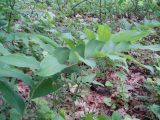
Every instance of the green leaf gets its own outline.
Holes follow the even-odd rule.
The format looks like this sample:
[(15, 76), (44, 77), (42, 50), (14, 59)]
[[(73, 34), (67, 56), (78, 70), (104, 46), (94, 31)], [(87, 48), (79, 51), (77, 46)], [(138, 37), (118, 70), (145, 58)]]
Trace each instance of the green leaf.
[(98, 115), (96, 119), (97, 120), (111, 120), (111, 118), (107, 116), (103, 115)]
[(105, 43), (101, 51), (103, 53), (108, 53), (116, 51), (115, 50), (116, 44), (112, 42), (114, 41), (109, 40), (109, 41)]
[(58, 48), (54, 51), (54, 55), (57, 59), (59, 63), (64, 64), (66, 61), (67, 63), (68, 58), (69, 60), (69, 56), (70, 50), (68, 48), (64, 47), (60, 47)]
[(27, 67), (33, 70), (35, 69), (39, 69), (40, 68), (39, 63), (35, 58), (30, 56), (26, 56), (23, 54), (9, 54), (11, 55), (0, 56), (0, 62), (1, 62), (11, 65), (19, 67)]
[(74, 38), (71, 33), (62, 33), (62, 38), (69, 40), (73, 40)]
[(70, 51), (69, 60), (69, 61), (71, 64), (75, 64), (78, 63), (78, 58), (75, 52), (74, 51)]
[(92, 59), (80, 59), (83, 63), (84, 61), (84, 63), (92, 68), (95, 68), (96, 66), (96, 62)]
[(79, 54), (75, 52), (79, 60), (80, 61), (84, 63), (92, 68), (96, 67), (96, 62), (92, 59), (86, 59), (82, 58)]
[(65, 120), (63, 117), (58, 114), (56, 114), (54, 118), (54, 120)]
[(32, 99), (39, 97), (44, 96), (50, 93), (54, 92), (59, 89), (59, 88), (63, 86), (63, 82), (62, 84), (61, 80), (58, 80), (58, 75), (55, 75), (51, 77), (52, 78), (41, 80), (38, 84), (37, 82), (37, 86), (36, 84), (35, 87), (31, 90), (31, 94), (30, 95)]
[(7, 21), (5, 20), (0, 20), (0, 27), (1, 27), (7, 24)]
[(80, 56), (84, 58), (85, 57), (84, 53), (85, 55), (85, 45), (83, 41), (82, 43), (78, 44), (73, 50), (79, 54)]
[(94, 120), (93, 117), (93, 115), (92, 114), (88, 114), (85, 116), (85, 120)]
[(44, 49), (45, 50), (50, 53), (49, 48), (47, 48), (47, 46), (51, 46), (49, 47), (53, 49), (56, 48), (58, 46), (55, 42), (47, 37), (41, 35), (33, 34), (26, 33), (22, 32), (18, 32), (14, 33), (9, 33), (6, 38), (7, 41), (11, 41), (15, 40), (22, 41), (28, 48), (29, 46), (29, 42), (33, 42), (40, 45), (40, 47)]
[(92, 41), (94, 40), (90, 41), (89, 41), (85, 47), (85, 58), (90, 58), (95, 56), (93, 55), (97, 54), (95, 53), (101, 50), (104, 44), (105, 43), (103, 43), (99, 41), (96, 40)]
[(118, 112), (113, 112), (112, 116), (112, 120), (121, 120), (122, 118), (120, 113)]
[(104, 101), (104, 103), (108, 106), (112, 106), (112, 102), (111, 98), (105, 97), (103, 101)]
[(0, 53), (4, 55), (9, 55), (11, 53), (5, 48), (4, 47), (0, 42)]
[(15, 107), (18, 112), (22, 115), (23, 115), (25, 107), (25, 104), (23, 100), (14, 90), (14, 88), (12, 88), (10, 84), (7, 82), (6, 81), (8, 80), (4, 79), (2, 80), (1, 78), (0, 83), (0, 90), (2, 93), (6, 101), (10, 104)]
[(30, 38), (31, 40), (33, 35), (34, 36), (38, 38), (45, 43), (52, 45), (54, 47), (58, 47), (57, 43), (55, 42), (53, 41), (55, 40), (52, 40), (49, 38), (45, 36), (36, 34), (32, 35), (32, 33)]
[(125, 115), (124, 120), (139, 120), (141, 119), (133, 118), (129, 115)]
[(91, 40), (95, 40), (96, 38), (94, 32), (86, 28), (85, 28), (84, 32), (86, 33), (88, 39)]
[(66, 113), (64, 109), (60, 109), (59, 112), (60, 116), (65, 120), (66, 118)]
[(43, 50), (48, 52), (49, 54), (53, 54), (54, 50), (55, 52), (55, 47), (54, 47), (50, 44), (46, 44), (42, 41), (41, 40), (36, 38), (32, 38), (30, 41), (32, 44), (32, 42), (39, 45)]
[[(78, 63), (79, 59), (78, 58), (80, 57), (77, 56), (83, 57), (84, 57), (85, 46), (84, 42), (82, 42), (76, 46), (72, 49), (71, 50), (69, 56), (69, 62), (72, 64), (74, 64)], [(78, 56), (77, 55), (78, 53)]]
[(75, 42), (67, 39), (64, 40), (64, 41), (66, 45), (70, 48), (74, 48), (75, 46)]
[(128, 30), (124, 31), (114, 34), (111, 36), (111, 40), (116, 43), (125, 42), (136, 42), (138, 40), (142, 39), (144, 37), (148, 36), (150, 32), (151, 31), (143, 31), (131, 30)]
[(111, 34), (111, 30), (109, 26), (107, 25), (99, 25), (97, 33), (98, 35), (98, 39), (101, 41), (105, 42), (109, 41)]
[(160, 79), (157, 79), (156, 82), (159, 87), (160, 85)]
[(113, 87), (113, 85), (111, 81), (106, 81), (105, 84), (106, 87)]
[(30, 76), (25, 74), (21, 71), (17, 69), (13, 68), (0, 68), (0, 77), (14, 77), (20, 79), (25, 83), (31, 87), (34, 85), (34, 84)]
[(16, 109), (14, 109), (14, 108), (10, 110), (10, 120), (21, 120), (22, 119), (20, 113), (17, 112)]
[(56, 74), (60, 72), (67, 67), (66, 65), (62, 64), (60, 64), (58, 60), (54, 57), (52, 56), (48, 56), (44, 58), (40, 64), (40, 72), (39, 70), (38, 75), (46, 77), (46, 76), (50, 76)]
[(117, 46), (116, 44), (115, 51), (118, 52), (123, 52), (130, 49), (130, 43), (126, 42), (120, 42)]
[(154, 105), (149, 106), (149, 108), (155, 115), (159, 120), (160, 118), (160, 106), (156, 104), (152, 104)]
[(133, 44), (135, 45), (131, 45), (130, 48), (135, 49), (149, 50), (154, 51), (160, 51), (160, 44), (150, 45), (146, 45), (146, 46), (139, 44)]

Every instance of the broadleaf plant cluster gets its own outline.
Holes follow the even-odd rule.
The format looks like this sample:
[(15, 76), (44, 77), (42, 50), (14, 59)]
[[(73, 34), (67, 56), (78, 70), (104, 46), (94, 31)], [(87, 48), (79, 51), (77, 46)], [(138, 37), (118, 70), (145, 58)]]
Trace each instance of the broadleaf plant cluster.
[[(154, 51), (160, 51), (160, 44), (148, 45), (144, 45), (138, 41), (154, 33), (154, 28), (160, 26), (160, 22), (153, 22), (147, 23), (143, 25), (140, 24), (130, 29), (122, 30), (118, 32), (114, 32), (109, 25), (105, 24), (98, 24), (95, 30), (85, 27), (82, 33), (83, 37), (79, 39), (75, 36), (70, 33), (63, 33), (62, 31), (58, 32), (51, 27), (55, 24), (56, 20), (53, 20), (53, 14), (49, 12), (46, 13), (45, 16), (40, 18), (40, 21), (31, 24), (31, 18), (26, 19), (27, 14), (21, 15), (18, 4), (16, 4), (17, 0), (1, 0), (0, 3), (0, 71), (0, 91), (2, 94), (2, 98), (14, 108), (20, 115), (22, 119), (30, 102), (33, 101), (41, 107), (42, 106), (48, 104), (44, 101), (40, 101), (44, 104), (40, 104), (36, 98), (39, 98), (55, 92), (64, 87), (68, 85), (66, 80), (71, 79), (71, 76), (76, 73), (76, 84), (81, 85), (85, 85), (90, 86), (91, 84), (95, 84), (99, 86), (104, 86), (103, 84), (95, 80), (97, 74), (93, 71), (97, 66), (97, 59), (108, 59), (112, 61), (119, 61), (124, 68), (127, 73), (129, 71), (127, 62), (130, 61), (146, 69), (151, 73), (155, 73), (155, 70), (153, 66), (146, 65), (140, 62), (126, 52), (133, 50), (137, 50), (137, 49)], [(25, 85), (29, 86), (29, 95), (27, 101), (18, 93), (17, 87), (18, 81), (23, 81)], [(117, 120), (121, 119), (121, 115), (115, 111), (111, 117), (103, 116), (99, 116), (95, 118), (98, 120)], [(13, 23), (20, 19), (25, 30), (18, 29), (19, 26), (13, 26)], [(157, 110), (153, 109), (159, 109), (159, 106), (155, 105), (147, 107), (157, 115)], [(89, 114), (85, 116), (85, 120), (92, 120), (93, 116)], [(36, 7), (35, 3), (39, 1), (34, 1), (34, 7), (45, 8), (42, 3), (37, 6)], [(53, 37), (52, 38), (50, 33), (57, 35), (60, 42)], [(63, 112), (61, 110), (61, 120), (65, 119)], [(125, 3), (125, 0), (119, 0), (119, 4)], [(46, 32), (49, 34), (41, 34), (41, 30)], [(46, 111), (50, 113), (51, 111), (47, 106)], [(133, 119), (126, 115), (126, 120)], [(90, 72), (86, 71), (86, 67), (92, 70)], [(108, 98), (106, 103), (110, 104), (111, 101)], [(42, 110), (40, 108), (39, 113), (43, 114)], [(157, 64), (156, 68), (159, 72), (159, 67)], [(32, 26), (34, 30), (31, 29), (27, 26)], [(147, 88), (147, 82), (145, 88), (151, 89), (151, 87)], [(56, 119), (55, 117), (51, 115), (51, 118)], [(108, 86), (112, 87), (111, 82)], [(34, 14), (34, 8), (31, 13)], [(157, 87), (159, 87), (159, 83), (157, 83)], [(160, 89), (156, 88), (157, 92)], [(60, 9), (63, 6), (59, 6)], [(24, 25), (23, 22), (27, 22)], [(74, 92), (76, 95), (76, 89)], [(34, 16), (31, 17), (34, 19)], [(35, 26), (40, 27), (36, 28)], [(153, 91), (156, 89), (152, 89)], [(160, 118), (159, 116), (156, 117)]]

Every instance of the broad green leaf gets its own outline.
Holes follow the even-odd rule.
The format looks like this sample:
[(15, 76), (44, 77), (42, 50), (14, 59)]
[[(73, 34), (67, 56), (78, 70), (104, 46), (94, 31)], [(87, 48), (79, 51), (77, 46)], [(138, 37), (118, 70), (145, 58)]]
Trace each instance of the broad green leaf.
[(45, 36), (36, 34), (32, 35), (31, 33), (31, 38), (29, 39), (32, 39), (32, 36), (38, 37), (39, 39), (45, 43), (52, 45), (54, 47), (58, 47), (57, 43), (55, 42), (53, 41), (55, 40), (52, 40), (49, 38)]
[(75, 46), (75, 42), (70, 40), (65, 39), (64, 41), (66, 45), (68, 45), (69, 48), (74, 48)]
[(97, 120), (111, 120), (111, 118), (105, 115), (98, 115), (96, 119)]
[(85, 116), (85, 120), (94, 120), (93, 117), (93, 115), (92, 114), (88, 114)]
[(21, 114), (16, 111), (16, 109), (12, 108), (10, 111), (10, 120), (21, 120), (22, 118), (21, 119)]
[(78, 63), (78, 58), (75, 52), (74, 51), (70, 51), (69, 57), (69, 61), (71, 64), (75, 64)]
[(118, 112), (113, 112), (112, 116), (112, 120), (121, 120), (122, 118), (120, 113)]
[(109, 26), (107, 25), (99, 25), (97, 33), (98, 35), (98, 40), (105, 42), (106, 42), (110, 39), (111, 35), (111, 30)]
[(58, 114), (56, 114), (54, 118), (54, 120), (65, 120), (63, 117)]
[(66, 47), (59, 47), (54, 51), (54, 55), (57, 59), (59, 63), (64, 64), (66, 61), (67, 63), (68, 58), (69, 60), (69, 56), (70, 50)]
[(113, 87), (113, 83), (110, 81), (106, 81), (105, 84), (106, 87), (111, 87), (109, 88)]
[(75, 52), (79, 60), (80, 61), (84, 63), (92, 68), (96, 67), (96, 62), (92, 59), (86, 59), (82, 58), (79, 54)]
[(9, 55), (10, 53), (0, 42), (0, 53), (4, 55)]
[(96, 66), (96, 62), (92, 59), (80, 59), (80, 61), (84, 62), (84, 63), (92, 68), (95, 68)]
[(156, 104), (152, 104), (154, 105), (150, 105), (149, 108), (155, 115), (159, 120), (160, 118), (160, 106)]
[(129, 115), (125, 115), (124, 120), (139, 120), (141, 119), (133, 118)]
[(105, 97), (103, 101), (104, 101), (104, 103), (108, 106), (112, 106), (112, 102), (111, 98)]
[(0, 77), (14, 77), (20, 79), (25, 83), (31, 87), (34, 85), (34, 84), (30, 76), (25, 74), (21, 71), (17, 69), (13, 68), (0, 68)]
[(104, 43), (101, 42), (96, 40), (91, 40), (93, 41), (89, 41), (85, 47), (85, 58), (90, 58), (95, 56), (93, 55), (97, 54), (95, 53), (101, 50), (104, 44)]
[(74, 38), (71, 33), (62, 33), (62, 38), (69, 40), (73, 40)]
[(114, 41), (109, 40), (109, 41), (105, 43), (101, 51), (103, 53), (108, 53), (116, 51), (115, 50), (116, 44), (112, 42)]
[(108, 58), (114, 61), (115, 60), (121, 60), (122, 62), (122, 59), (125, 59), (117, 55), (108, 54), (107, 57), (110, 57)]
[(37, 86), (36, 84), (35, 87), (31, 90), (31, 94), (30, 95), (32, 99), (39, 97), (44, 96), (57, 90), (64, 85), (63, 84), (60, 79), (59, 81), (58, 79), (58, 75), (55, 75), (51, 77), (52, 78), (41, 80), (38, 84), (37, 82)]
[(45, 36), (36, 34), (25, 33), (21, 32), (15, 32), (17, 33), (12, 33), (8, 34), (7, 38), (6, 39), (7, 41), (18, 40), (23, 40), (25, 42), (29, 41), (27, 40), (37, 39), (45, 43), (52, 45), (53, 47), (57, 47), (58, 46), (56, 42), (55, 42), (49, 38)]
[(150, 32), (151, 31), (143, 31), (131, 30), (127, 30), (125, 31), (124, 31), (114, 34), (111, 36), (111, 40), (116, 43), (125, 42), (135, 42), (143, 38), (144, 37), (148, 36)]
[(157, 79), (156, 82), (159, 87), (160, 85), (160, 79)]
[(120, 42), (120, 43), (116, 45), (115, 50), (117, 52), (123, 52), (130, 49), (130, 43), (126, 42)]
[(1, 30), (0, 31), (0, 38), (5, 38), (7, 35), (7, 33)]
[(78, 53), (81, 57), (85, 57), (84, 53), (85, 55), (85, 45), (83, 41), (82, 43), (78, 44), (73, 50)]
[(7, 24), (7, 21), (5, 20), (0, 20), (0, 27), (1, 27)]
[(25, 107), (25, 104), (23, 100), (18, 94), (18, 93), (14, 91), (14, 87), (13, 89), (9, 83), (8, 83), (6, 79), (3, 79), (3, 81), (1, 77), (0, 84), (0, 90), (2, 93), (2, 94), (7, 102), (16, 108), (17, 111), (22, 115), (23, 115)]
[(23, 41), (24, 44), (28, 47), (29, 47), (29, 42), (33, 42), (40, 45), (40, 47), (44, 49), (45, 50), (50, 53), (49, 49), (50, 50), (49, 48), (46, 47), (50, 45), (50, 49), (52, 47), (52, 49), (56, 48), (58, 45), (52, 40), (47, 37), (41, 35), (33, 34), (25, 33), (21, 32), (17, 32), (15, 33), (9, 33), (6, 38), (7, 41), (11, 41), (16, 40), (21, 41), (19, 40)]
[(60, 62), (54, 57), (52, 56), (48, 56), (44, 58), (40, 64), (40, 72), (39, 70), (38, 75), (46, 77), (44, 76), (50, 76), (56, 74), (60, 72), (67, 67), (66, 65), (62, 64), (58, 63)]
[(146, 46), (139, 44), (134, 44), (129, 46), (131, 47), (129, 48), (136, 49), (148, 50), (155, 51), (160, 51), (160, 44), (150, 45), (146, 45)]
[(1, 62), (11, 65), (19, 67), (27, 67), (33, 70), (35, 69), (39, 69), (40, 68), (39, 63), (35, 58), (30, 56), (26, 56), (23, 54), (9, 54), (11, 55), (1, 56), (0, 57), (0, 62)]
[(65, 120), (66, 120), (66, 113), (64, 109), (60, 109), (59, 112), (60, 116)]
[[(84, 42), (83, 42), (79, 44), (72, 49), (71, 50), (69, 56), (69, 61), (71, 64), (75, 64), (78, 63), (79, 59), (79, 57), (77, 57), (79, 56), (83, 57), (84, 57), (85, 46)], [(77, 54), (79, 55), (77, 56), (76, 53)]]
[(88, 39), (91, 40), (95, 40), (96, 38), (96, 37), (93, 31), (89, 30), (90, 29), (85, 28), (84, 32), (86, 33)]
[(36, 38), (37, 37), (34, 38), (33, 36), (32, 39), (28, 40), (32, 43), (32, 42), (39, 45), (42, 49), (50, 54), (54, 54), (53, 53), (55, 49), (56, 48), (51, 45), (52, 44), (46, 44), (42, 41), (41, 40)]

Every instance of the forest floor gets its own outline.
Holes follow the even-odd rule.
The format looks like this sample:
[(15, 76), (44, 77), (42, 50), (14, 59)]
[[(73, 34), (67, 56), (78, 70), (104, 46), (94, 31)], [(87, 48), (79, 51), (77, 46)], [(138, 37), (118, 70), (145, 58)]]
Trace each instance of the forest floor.
[[(117, 69), (112, 68), (112, 66), (107, 66), (105, 70), (100, 77), (97, 77), (96, 80), (104, 85), (105, 85), (106, 81), (112, 81), (112, 86), (111, 88), (92, 85), (89, 88), (87, 87), (82, 88), (75, 102), (72, 98), (74, 96), (74, 92), (77, 86), (77, 85), (72, 86), (70, 90), (70, 94), (66, 95), (65, 99), (51, 94), (44, 98), (51, 104), (53, 105), (52, 101), (59, 100), (59, 104), (55, 107), (60, 108), (64, 108), (66, 112), (68, 120), (72, 120), (73, 116), (73, 110), (74, 112), (74, 117), (78, 120), (79, 116), (83, 116), (87, 113), (103, 114), (110, 115), (116, 110), (120, 112), (122, 116), (128, 114), (137, 118), (141, 120), (152, 120), (152, 115), (146, 106), (149, 103), (160, 103), (160, 101), (155, 100), (157, 99), (152, 99), (152, 96), (155, 94), (150, 92), (144, 87), (144, 83), (147, 79), (154, 84), (156, 77), (152, 75), (149, 71), (129, 61), (128, 62), (129, 71), (127, 72), (122, 68), (120, 67)], [(142, 63), (148, 65), (146, 64), (150, 64), (154, 63), (154, 59), (152, 58), (153, 54), (157, 54), (156, 53), (144, 50), (142, 50), (132, 51), (132, 50), (127, 53), (137, 59)], [(122, 71), (126, 73), (126, 78), (123, 84), (126, 93), (121, 93), (124, 95), (120, 96), (119, 93), (120, 95), (120, 89), (118, 84), (121, 84), (120, 80), (116, 73), (120, 71)], [(75, 19), (79, 18), (88, 22), (93, 22), (91, 21), (96, 20), (99, 18), (95, 18), (88, 16), (82, 17), (82, 16), (78, 14), (73, 18), (69, 18), (71, 19)], [(25, 96), (23, 97), (27, 96), (29, 89), (21, 82), (19, 82), (19, 91)], [(152, 42), (152, 37), (154, 37), (155, 36), (150, 36), (144, 39), (147, 40), (145, 41)], [(115, 31), (119, 31), (119, 27), (115, 27)], [(67, 90), (63, 90), (64, 94), (68, 94)], [(104, 101), (106, 97), (108, 101), (105, 105)], [(128, 21), (134, 21), (134, 16), (133, 19), (129, 19)], [(124, 98), (121, 97), (123, 96)]]

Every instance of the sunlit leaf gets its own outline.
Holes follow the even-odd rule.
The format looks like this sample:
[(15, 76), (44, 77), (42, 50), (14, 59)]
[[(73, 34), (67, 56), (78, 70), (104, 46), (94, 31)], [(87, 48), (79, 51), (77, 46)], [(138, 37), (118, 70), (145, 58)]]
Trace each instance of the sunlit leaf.
[(120, 42), (118, 43), (123, 42), (135, 42), (143, 38), (144, 37), (148, 36), (150, 32), (151, 31), (143, 31), (131, 30), (127, 30), (125, 31), (119, 32), (115, 34), (114, 33), (111, 37), (111, 40), (116, 43), (117, 43)]
[(93, 31), (90, 30), (86, 28), (84, 31), (86, 34), (88, 39), (91, 40), (95, 40), (96, 38), (96, 37)]
[(111, 34), (111, 30), (109, 26), (107, 25), (99, 25), (97, 33), (98, 34), (98, 38), (100, 41), (107, 42), (110, 38)]

